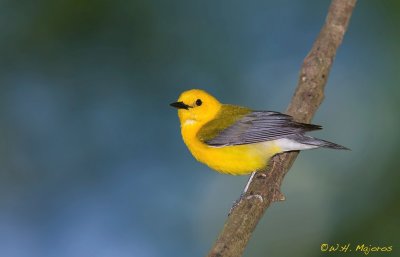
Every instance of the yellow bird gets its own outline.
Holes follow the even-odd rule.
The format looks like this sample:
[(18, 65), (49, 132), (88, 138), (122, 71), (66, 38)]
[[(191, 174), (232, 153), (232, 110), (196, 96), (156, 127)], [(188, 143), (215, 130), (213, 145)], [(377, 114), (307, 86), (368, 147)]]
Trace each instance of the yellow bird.
[(311, 149), (322, 147), (337, 149), (348, 149), (340, 145), (305, 135), (309, 131), (321, 129), (321, 126), (296, 122), (291, 116), (277, 112), (269, 111), (254, 111), (248, 108), (234, 105), (222, 104), (213, 96), (202, 90), (192, 89), (182, 93), (177, 102), (169, 104), (177, 109), (181, 125), (181, 133), (184, 141), (191, 153), (197, 160), (222, 173), (234, 175), (246, 175), (266, 167), (270, 158), (276, 154), (288, 151)]

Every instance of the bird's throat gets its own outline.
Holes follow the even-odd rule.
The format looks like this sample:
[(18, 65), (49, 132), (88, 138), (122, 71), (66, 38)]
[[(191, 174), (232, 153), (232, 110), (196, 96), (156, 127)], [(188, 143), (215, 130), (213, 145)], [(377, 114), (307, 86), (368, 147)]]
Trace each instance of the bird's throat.
[(196, 124), (198, 122), (196, 120), (192, 119), (188, 119), (183, 122), (183, 126), (191, 126)]

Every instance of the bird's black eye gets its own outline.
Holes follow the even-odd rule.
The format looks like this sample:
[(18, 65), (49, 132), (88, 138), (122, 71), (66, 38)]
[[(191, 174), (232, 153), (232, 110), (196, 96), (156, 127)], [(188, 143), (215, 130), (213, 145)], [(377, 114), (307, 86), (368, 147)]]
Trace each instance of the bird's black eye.
[(202, 104), (202, 100), (201, 99), (197, 99), (196, 101), (196, 105), (199, 106), (203, 105)]

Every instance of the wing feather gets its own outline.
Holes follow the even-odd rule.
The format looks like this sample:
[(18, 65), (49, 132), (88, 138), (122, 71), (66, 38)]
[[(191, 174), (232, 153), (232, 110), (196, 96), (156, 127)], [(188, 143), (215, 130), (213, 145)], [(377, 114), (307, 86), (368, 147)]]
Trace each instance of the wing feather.
[[(200, 138), (203, 142), (211, 146), (219, 147), (220, 146), (241, 145), (269, 141), (294, 135), (304, 134), (306, 132), (321, 129), (321, 126), (296, 122), (291, 116), (277, 112), (265, 111), (252, 111), (244, 115), (230, 125), (223, 129), (217, 127), (214, 120), (214, 127), (220, 131), (218, 131), (213, 133), (213, 138)], [(210, 127), (206, 124), (204, 129), (210, 131)], [(217, 118), (222, 121), (224, 119), (223, 115)]]

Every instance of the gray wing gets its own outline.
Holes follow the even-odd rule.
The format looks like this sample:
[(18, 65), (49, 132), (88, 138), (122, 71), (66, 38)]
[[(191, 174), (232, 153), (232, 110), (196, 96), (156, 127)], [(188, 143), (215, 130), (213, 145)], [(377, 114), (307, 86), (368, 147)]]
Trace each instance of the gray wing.
[(239, 145), (255, 143), (268, 141), (295, 135), (303, 134), (308, 131), (317, 130), (322, 128), (321, 126), (296, 122), (291, 116), (277, 112), (265, 111), (253, 111), (243, 117), (211, 139), (205, 142), (207, 144), (211, 146), (222, 146)]

